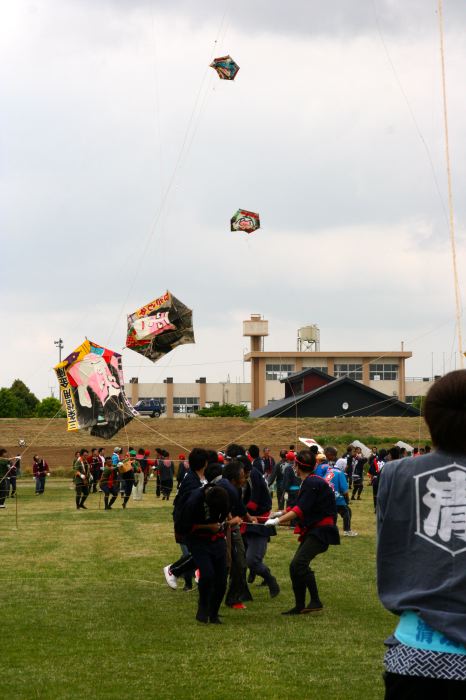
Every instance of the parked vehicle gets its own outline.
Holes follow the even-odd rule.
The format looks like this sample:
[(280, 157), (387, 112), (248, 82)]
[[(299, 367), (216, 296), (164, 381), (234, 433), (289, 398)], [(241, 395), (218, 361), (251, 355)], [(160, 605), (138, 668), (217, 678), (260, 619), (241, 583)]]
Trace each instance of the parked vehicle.
[(162, 406), (158, 400), (151, 398), (147, 399), (142, 399), (138, 401), (134, 407), (137, 412), (142, 416), (159, 417), (163, 411)]

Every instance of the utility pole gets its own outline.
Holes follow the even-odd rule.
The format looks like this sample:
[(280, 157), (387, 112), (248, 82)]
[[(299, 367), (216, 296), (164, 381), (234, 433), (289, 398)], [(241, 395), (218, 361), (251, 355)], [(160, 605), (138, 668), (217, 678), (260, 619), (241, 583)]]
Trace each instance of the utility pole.
[(63, 339), (60, 337), (59, 339), (54, 341), (55, 346), (57, 346), (59, 353), (59, 363), (61, 363), (62, 359), (62, 351), (64, 347)]

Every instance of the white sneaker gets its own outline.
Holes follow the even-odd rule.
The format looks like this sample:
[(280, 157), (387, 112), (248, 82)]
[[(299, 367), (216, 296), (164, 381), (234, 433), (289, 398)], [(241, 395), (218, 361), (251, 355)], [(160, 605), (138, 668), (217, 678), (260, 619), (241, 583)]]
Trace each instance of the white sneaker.
[(354, 537), (359, 535), (358, 534), (358, 533), (354, 531), (350, 530), (348, 531), (344, 531), (344, 536)]
[(1, 506), (0, 504), (0, 508), (6, 508), (6, 507), (3, 503)]
[(172, 589), (176, 589), (177, 587), (177, 580), (175, 576), (171, 573), (170, 566), (168, 565), (163, 568), (163, 570), (168, 586), (172, 588)]

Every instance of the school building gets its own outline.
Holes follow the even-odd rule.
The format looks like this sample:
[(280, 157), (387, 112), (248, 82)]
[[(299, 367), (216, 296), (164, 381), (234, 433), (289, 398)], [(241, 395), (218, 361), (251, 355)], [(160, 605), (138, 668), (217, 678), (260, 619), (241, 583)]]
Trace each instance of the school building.
[(173, 377), (167, 377), (161, 383), (139, 383), (138, 377), (133, 377), (125, 387), (127, 395), (133, 405), (142, 398), (154, 398), (159, 400), (167, 417), (188, 416), (195, 414), (200, 407), (228, 403), (247, 406), (252, 412), (285, 397), (285, 384), (282, 380), (308, 369), (315, 369), (336, 379), (347, 377), (365, 386), (410, 405), (416, 397), (425, 395), (436, 377), (406, 377), (405, 362), (413, 353), (407, 350), (351, 351), (344, 350), (320, 351), (320, 332), (317, 326), (304, 326), (297, 331), (296, 349), (273, 351), (265, 350), (265, 340), (269, 333), (269, 322), (259, 314), (251, 314), (250, 318), (243, 322), (243, 336), (250, 338), (250, 351), (244, 355), (243, 360), (251, 364), (251, 382), (208, 382), (206, 377), (199, 377), (191, 383), (176, 383)]

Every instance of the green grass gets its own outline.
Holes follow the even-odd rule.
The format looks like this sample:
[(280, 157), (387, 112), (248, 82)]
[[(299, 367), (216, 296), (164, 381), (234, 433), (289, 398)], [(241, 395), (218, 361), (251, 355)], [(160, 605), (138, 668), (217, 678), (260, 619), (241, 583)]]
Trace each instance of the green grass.
[(288, 563), (297, 544), (290, 529), (282, 529), (269, 546), (267, 561), (282, 586), (282, 594), (270, 601), (267, 590), (252, 585), (254, 600), (244, 612), (222, 608), (224, 626), (202, 626), (194, 621), (197, 594), (168, 589), (161, 568), (180, 555), (172, 536), (171, 505), (155, 499), (152, 486), (143, 503), (129, 503), (126, 512), (116, 503), (113, 511), (98, 510), (99, 495), (91, 495), (87, 502), (89, 511), (76, 511), (69, 481), (49, 479), (44, 496), (34, 497), (32, 479), (19, 481), (18, 530), (14, 500), (9, 498), (7, 509), (0, 511), (2, 697), (12, 699), (136, 698), (226, 700), (295, 697), (311, 700), (329, 696), (334, 700), (358, 700), (383, 698), (382, 674), (383, 640), (394, 627), (394, 620), (378, 603), (375, 588), (375, 531), (369, 487), (353, 508), (353, 524), (360, 537), (342, 539), (341, 547), (333, 547), (315, 560), (315, 569), (325, 610), (316, 616), (284, 618), (279, 614), (294, 602), (288, 577)]

